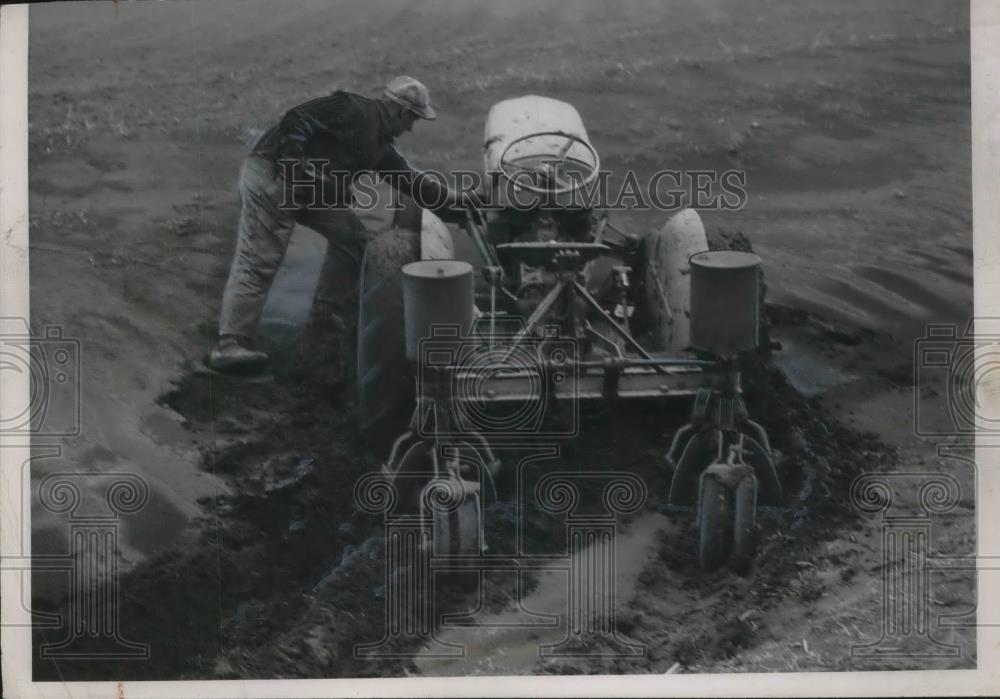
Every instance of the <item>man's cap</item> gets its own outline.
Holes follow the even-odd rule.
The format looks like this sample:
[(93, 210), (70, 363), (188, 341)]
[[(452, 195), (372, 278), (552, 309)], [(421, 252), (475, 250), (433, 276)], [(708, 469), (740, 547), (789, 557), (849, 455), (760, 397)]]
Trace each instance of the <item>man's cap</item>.
[(428, 90), (424, 84), (410, 76), (397, 76), (387, 83), (384, 93), (385, 98), (410, 110), (421, 118), (431, 120), (436, 119), (437, 115), (431, 104)]

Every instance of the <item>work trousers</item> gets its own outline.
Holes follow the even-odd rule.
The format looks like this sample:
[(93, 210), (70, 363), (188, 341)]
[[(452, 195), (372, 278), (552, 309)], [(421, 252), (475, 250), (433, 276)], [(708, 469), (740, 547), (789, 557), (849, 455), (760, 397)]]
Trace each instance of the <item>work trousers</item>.
[(296, 223), (306, 226), (323, 236), (328, 244), (316, 299), (331, 307), (339, 301), (350, 298), (357, 286), (363, 252), (366, 240), (366, 229), (353, 211), (347, 208), (282, 208), (285, 183), (275, 163), (269, 159), (251, 156), (244, 161), (240, 172), (239, 189), (241, 206), (236, 247), (223, 297), (219, 323), (219, 336), (229, 335), (248, 339), (253, 338), (269, 290), (286, 250)]

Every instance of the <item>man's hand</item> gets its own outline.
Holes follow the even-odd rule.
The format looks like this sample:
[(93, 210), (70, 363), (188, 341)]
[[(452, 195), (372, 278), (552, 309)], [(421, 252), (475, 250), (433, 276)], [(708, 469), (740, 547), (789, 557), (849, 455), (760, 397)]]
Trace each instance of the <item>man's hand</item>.
[(468, 212), (478, 212), (478, 199), (470, 193), (448, 188), (442, 204), (432, 209), (444, 222), (462, 224), (465, 220)]

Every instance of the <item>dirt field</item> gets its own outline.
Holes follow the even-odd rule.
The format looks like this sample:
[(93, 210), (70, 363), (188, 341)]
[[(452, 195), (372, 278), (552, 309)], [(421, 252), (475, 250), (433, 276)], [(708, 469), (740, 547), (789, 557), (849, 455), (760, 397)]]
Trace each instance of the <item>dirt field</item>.
[[(33, 478), (57, 471), (140, 473), (152, 488), (147, 508), (121, 522), (122, 620), (124, 637), (152, 645), (148, 661), (36, 663), (37, 678), (335, 677), (380, 675), (913, 669), (974, 666), (975, 578), (956, 570), (931, 575), (930, 636), (959, 650), (943, 656), (929, 636), (911, 636), (895, 654), (872, 658), (851, 651), (881, 636), (884, 581), (901, 563), (883, 555), (881, 515), (858, 512), (848, 497), (851, 480), (862, 471), (949, 472), (961, 486), (956, 508), (934, 517), (931, 550), (957, 556), (975, 553), (975, 466), (937, 453), (944, 444), (915, 436), (914, 345), (931, 322), (964, 325), (972, 315), (969, 35), (968, 8), (951, 0), (856, 2), (485, 2), (213, 2), (56, 3), (32, 7), (30, 60), (31, 310), (33, 329), (55, 324), (82, 343), (83, 434), (64, 442), (62, 458), (38, 461)], [(247, 138), (296, 104), (339, 87), (370, 93), (398, 72), (426, 81), (441, 115), (400, 142), (417, 165), (443, 170), (480, 168), (482, 123), (493, 102), (522, 94), (545, 94), (576, 105), (606, 168), (646, 179), (659, 168), (746, 170), (749, 199), (743, 211), (702, 213), (709, 230), (746, 234), (764, 260), (773, 333), (784, 348), (750, 378), (749, 401), (787, 459), (788, 507), (763, 517), (761, 562), (747, 578), (697, 570), (691, 514), (662, 511), (667, 489), (658, 469), (672, 428), (667, 412), (625, 413), (615, 440), (586, 442), (575, 452), (642, 475), (651, 491), (646, 509), (621, 528), (620, 632), (647, 651), (639, 658), (546, 660), (533, 654), (540, 635), (521, 628), (456, 662), (429, 659), (413, 644), (391, 663), (355, 660), (351, 648), (381, 637), (383, 576), (375, 521), (354, 511), (350, 484), (385, 456), (362, 447), (352, 435), (345, 391), (332, 367), (337, 337), (313, 333), (290, 345), (322, 246), (309, 230), (297, 231), (287, 269), (267, 312), (266, 338), (279, 355), (274, 379), (258, 383), (212, 380), (191, 370), (210, 346), (235, 237), (237, 172)], [(949, 420), (942, 377), (919, 372), (920, 424), (942, 428)], [(66, 517), (33, 507), (33, 553), (66, 551)], [(59, 578), (34, 575), (35, 606), (61, 609)], [(615, 220), (639, 233), (662, 225), (663, 212), (625, 212)], [(487, 615), (508, 613), (509, 580), (487, 584)], [(534, 578), (533, 610), (559, 602), (550, 579)], [(922, 480), (900, 479), (896, 507), (916, 506)], [(467, 629), (447, 629), (441, 638), (475, 644)], [(470, 600), (446, 591), (446, 609), (462, 611)]]

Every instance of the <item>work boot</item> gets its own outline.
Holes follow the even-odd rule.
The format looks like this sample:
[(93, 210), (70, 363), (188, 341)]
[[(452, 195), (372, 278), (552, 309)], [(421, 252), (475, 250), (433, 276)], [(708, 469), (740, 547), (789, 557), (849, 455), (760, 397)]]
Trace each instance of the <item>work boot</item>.
[(223, 372), (239, 372), (259, 370), (270, 360), (265, 352), (249, 349), (241, 345), (239, 338), (232, 336), (223, 336), (217, 346), (212, 351), (209, 358), (209, 365), (212, 369)]

